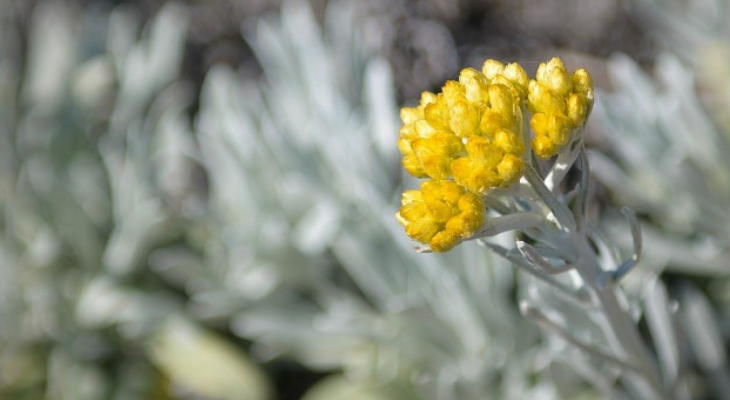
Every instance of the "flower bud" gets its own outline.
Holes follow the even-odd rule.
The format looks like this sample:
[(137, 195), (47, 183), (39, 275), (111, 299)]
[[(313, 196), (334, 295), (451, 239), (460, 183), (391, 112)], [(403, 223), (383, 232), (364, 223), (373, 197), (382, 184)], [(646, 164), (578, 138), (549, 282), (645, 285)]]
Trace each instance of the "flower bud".
[(508, 120), (512, 118), (513, 110), (515, 103), (514, 99), (510, 90), (507, 86), (500, 84), (493, 84), (489, 86), (489, 92), (490, 108), (505, 115)]
[(485, 76), (481, 73), (471, 68), (466, 68), (459, 74), (459, 82), (464, 86), (464, 95), (467, 100), (478, 107), (484, 107), (488, 102), (489, 97), (488, 92), (488, 84)]
[(538, 82), (533, 80), (530, 83), (528, 87), (528, 108), (534, 113), (564, 113), (566, 108), (565, 99), (566, 98), (557, 96), (550, 91), (547, 87)]
[(425, 178), (429, 176), (422, 167), (420, 162), (414, 153), (403, 155), (402, 164), (407, 173), (414, 177), (419, 178)]
[(524, 146), (520, 137), (513, 132), (509, 130), (505, 129), (499, 129), (494, 133), (493, 145), (501, 150), (505, 153), (517, 155), (521, 155), (524, 150)]
[(514, 121), (509, 120), (505, 114), (489, 109), (487, 109), (482, 115), (480, 122), (480, 129), (484, 135), (493, 135), (496, 130), (501, 129), (513, 129)]
[(482, 72), (488, 80), (492, 79), (496, 76), (502, 74), (505, 68), (504, 64), (496, 60), (491, 59), (487, 59), (484, 63), (482, 67)]
[(589, 109), (587, 100), (583, 94), (574, 93), (568, 98), (567, 107), (567, 116), (572, 122), (574, 126), (579, 126), (585, 123)]
[(450, 80), (442, 87), (442, 91), (441, 95), (446, 104), (449, 108), (454, 106), (455, 103), (462, 100), (465, 100), (465, 89), (460, 83), (455, 81)]
[(428, 138), (417, 139), (413, 141), (412, 146), (413, 152), (416, 156), (426, 174), (435, 179), (446, 179), (451, 178), (452, 173), (451, 168), (452, 161), (465, 152), (464, 146), (460, 140), (452, 132), (441, 131), (436, 133)]
[(593, 91), (593, 85), (591, 75), (585, 69), (581, 68), (573, 72), (572, 80), (575, 92), (580, 93), (587, 93)]
[(450, 110), (450, 128), (457, 136), (466, 138), (477, 134), (480, 123), (480, 114), (478, 109), (464, 98), (455, 102)]
[(520, 98), (526, 98), (528, 83), (529, 85), (529, 78), (527, 73), (519, 64), (515, 63), (509, 63), (505, 68), (503, 74), (508, 80), (512, 82), (514, 86), (519, 92)]
[(403, 124), (408, 125), (415, 123), (415, 121), (421, 118), (420, 114), (420, 110), (416, 107), (403, 107), (400, 111), (400, 118)]
[(424, 116), (426, 121), (434, 128), (438, 130), (444, 130), (449, 129), (449, 119), (450, 121), (449, 111), (444, 101), (438, 101), (428, 104), (424, 109)]
[(420, 242), (429, 244), (432, 250), (438, 252), (448, 251), (462, 240), (472, 236), (483, 223), (485, 218), (485, 208), (480, 197), (467, 191), (452, 181), (438, 180), (423, 182), (420, 190), (405, 191), (401, 200), (402, 206), (396, 217), (405, 228), (407, 234), (413, 239)]
[(541, 134), (535, 134), (535, 135), (532, 141), (532, 146), (534, 153), (538, 156), (543, 159), (547, 159), (558, 153), (558, 147), (554, 141), (550, 139), (547, 135)]

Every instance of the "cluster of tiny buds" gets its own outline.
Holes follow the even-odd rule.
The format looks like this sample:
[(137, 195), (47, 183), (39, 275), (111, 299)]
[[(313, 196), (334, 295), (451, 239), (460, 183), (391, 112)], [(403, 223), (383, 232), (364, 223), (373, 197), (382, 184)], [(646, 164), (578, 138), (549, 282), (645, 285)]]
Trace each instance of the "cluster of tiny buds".
[(558, 57), (546, 63), (541, 63), (533, 80), (517, 62), (506, 65), (496, 60), (486, 60), (480, 72), (470, 67), (463, 69), (457, 81), (447, 81), (440, 93), (423, 92), (418, 106), (401, 108), (402, 125), (398, 145), (403, 157), (403, 167), (412, 176), (426, 179), (419, 190), (409, 190), (403, 194), (402, 207), (396, 216), (412, 239), (428, 245), (435, 252), (447, 251), (479, 230), (486, 220), (482, 196), (495, 188), (510, 186), (520, 179), (531, 157), (524, 141), (530, 137), (525, 133), (524, 115), (530, 111), (531, 148), (538, 157), (549, 160), (570, 142), (573, 132), (584, 124), (592, 106), (593, 94), (591, 78), (586, 70), (580, 69), (571, 74)]

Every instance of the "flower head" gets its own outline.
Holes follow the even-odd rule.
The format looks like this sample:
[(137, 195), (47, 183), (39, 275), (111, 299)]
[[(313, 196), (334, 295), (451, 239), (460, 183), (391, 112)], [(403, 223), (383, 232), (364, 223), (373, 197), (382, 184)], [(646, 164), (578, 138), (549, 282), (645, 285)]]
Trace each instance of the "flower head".
[(556, 57), (545, 63), (541, 63), (537, 71), (536, 79), (529, 82), (528, 89), (528, 106), (533, 115), (530, 121), (530, 125), (534, 133), (532, 145), (534, 151), (540, 158), (547, 159), (558, 153), (560, 149), (568, 143), (574, 130), (585, 123), (593, 102), (593, 88), (591, 78), (586, 69), (579, 69), (570, 74), (560, 59)]
[(474, 192), (482, 193), (493, 187), (506, 186), (517, 180), (523, 167), (521, 158), (524, 148), (522, 141), (523, 112), (522, 105), (526, 100), (528, 81), (527, 73), (517, 64), (505, 65), (497, 61), (487, 59), (481, 72), (471, 68), (462, 70), (457, 81), (447, 81), (439, 94), (424, 92), (418, 107), (406, 107), (401, 110), (402, 129), (398, 144), (403, 156), (403, 166), (408, 173), (419, 178), (429, 177), (436, 180), (453, 179)]
[(405, 228), (408, 235), (413, 239), (430, 246), (433, 251), (440, 252), (448, 251), (461, 241), (473, 235), (485, 220), (485, 207), (480, 197), (468, 191), (454, 182), (446, 180), (427, 180), (422, 183), (420, 190), (409, 190), (403, 193), (401, 210), (395, 215)]

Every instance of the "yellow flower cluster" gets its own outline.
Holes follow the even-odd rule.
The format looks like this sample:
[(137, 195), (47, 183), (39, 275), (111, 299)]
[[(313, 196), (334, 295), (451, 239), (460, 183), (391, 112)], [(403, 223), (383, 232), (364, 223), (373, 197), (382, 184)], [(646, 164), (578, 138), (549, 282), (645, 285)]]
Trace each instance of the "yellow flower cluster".
[(479, 196), (466, 190), (451, 180), (427, 180), (422, 183), (420, 190), (411, 190), (403, 192), (401, 211), (396, 215), (400, 223), (404, 225), (407, 234), (412, 238), (423, 243), (428, 243), (433, 251), (440, 252), (451, 250), (459, 241), (468, 237), (482, 225), (484, 218), (484, 204)]
[(593, 100), (593, 89), (591, 77), (585, 69), (578, 69), (573, 74), (569, 73), (560, 59), (556, 57), (552, 59), (547, 63), (541, 63), (537, 71), (535, 80), (530, 81), (528, 89), (528, 108), (533, 113), (530, 123), (534, 136), (531, 144), (536, 155), (544, 159), (548, 159), (558, 153), (560, 149), (569, 142), (573, 131), (578, 127), (584, 124), (592, 106)]
[(507, 185), (518, 179), (524, 167), (521, 157), (524, 149), (521, 137), (523, 124), (522, 103), (526, 96), (529, 79), (523, 68), (517, 64), (504, 65), (494, 60), (487, 60), (480, 72), (468, 67), (460, 72), (459, 81), (447, 81), (439, 94), (424, 92), (418, 107), (404, 107), (401, 111), (402, 126), (398, 145), (403, 155), (403, 165), (406, 171), (415, 177), (441, 180), (452, 179), (475, 193), (485, 193), (488, 189)]
[(529, 122), (534, 132), (532, 147), (538, 156), (548, 159), (569, 141), (571, 132), (584, 123), (592, 103), (592, 84), (587, 72), (581, 69), (570, 75), (557, 57), (539, 66), (536, 80), (530, 80), (525, 70), (517, 63), (507, 65), (495, 60), (486, 60), (480, 71), (470, 68), (463, 69), (457, 81), (447, 81), (439, 94), (423, 92), (417, 107), (404, 107), (400, 114), (403, 124), (398, 142), (398, 146), (403, 156), (403, 167), (412, 176), (429, 179), (423, 183), (420, 190), (406, 191), (403, 196), (401, 209), (397, 216), (412, 239), (429, 244), (433, 251), (448, 251), (460, 241), (473, 235), (485, 220), (485, 210), (480, 197), (494, 188), (507, 186), (519, 180), (523, 173), (527, 157), (523, 137), (525, 104), (534, 114)]

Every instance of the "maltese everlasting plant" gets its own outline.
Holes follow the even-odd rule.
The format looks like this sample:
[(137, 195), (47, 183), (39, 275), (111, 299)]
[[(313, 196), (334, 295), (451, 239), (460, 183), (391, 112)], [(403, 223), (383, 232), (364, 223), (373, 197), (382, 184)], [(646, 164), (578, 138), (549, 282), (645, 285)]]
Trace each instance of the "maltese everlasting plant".
[[(445, 252), (464, 241), (476, 240), (507, 259), (534, 279), (520, 295), (520, 312), (554, 335), (549, 336), (566, 347), (565, 354), (580, 376), (611, 398), (666, 399), (684, 397), (682, 378), (655, 358), (671, 357), (670, 350), (650, 349), (637, 327), (639, 315), (619, 283), (636, 264), (642, 249), (641, 234), (633, 212), (624, 208), (633, 241), (633, 253), (622, 262), (618, 258), (616, 248), (587, 218), (589, 171), (583, 140), (584, 127), (593, 104), (593, 86), (591, 76), (584, 68), (570, 72), (558, 57), (540, 65), (533, 80), (519, 64), (487, 60), (480, 71), (470, 68), (462, 70), (457, 81), (447, 81), (440, 93), (423, 92), (419, 106), (401, 109), (402, 126), (398, 146), (403, 156), (403, 167), (410, 175), (423, 180), (419, 189), (404, 191), (402, 205), (396, 216), (410, 238), (424, 245), (416, 249), (421, 252)], [(517, 239), (513, 247), (491, 236), (512, 231)], [(662, 315), (672, 313), (666, 306)]]

